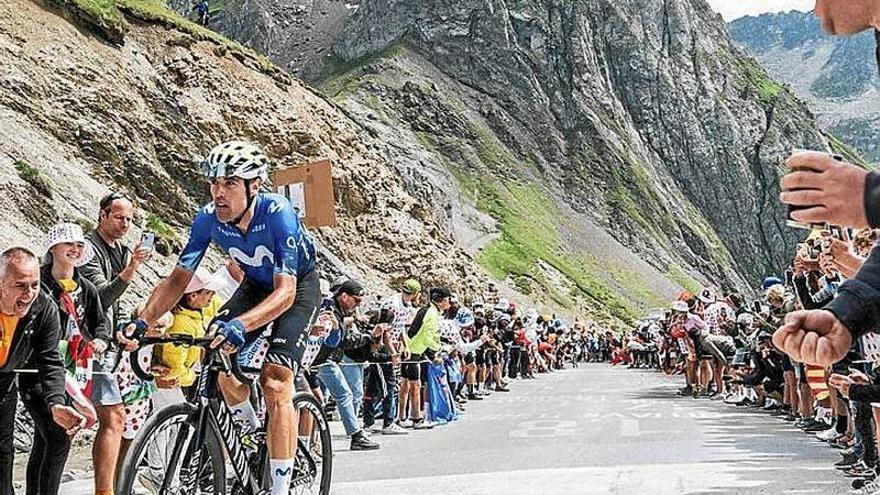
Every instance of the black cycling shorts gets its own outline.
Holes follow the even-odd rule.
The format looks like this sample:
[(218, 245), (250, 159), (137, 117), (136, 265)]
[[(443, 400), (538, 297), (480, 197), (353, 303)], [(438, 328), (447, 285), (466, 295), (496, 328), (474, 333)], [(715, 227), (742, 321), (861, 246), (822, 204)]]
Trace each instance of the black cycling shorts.
[(464, 363), (467, 365), (474, 364), (475, 360), (474, 353), (470, 352), (471, 353), (467, 353), (464, 357)]
[[(301, 277), (297, 277), (295, 303), (273, 322), (266, 326), (248, 331), (245, 338), (245, 347), (259, 338), (268, 326), (271, 330), (268, 340), (269, 344), (265, 362), (285, 366), (296, 373), (304, 352), (310, 327), (316, 316), (321, 300), (320, 284), (317, 274), (314, 270)], [(238, 288), (217, 314), (214, 320), (230, 321), (249, 311), (268, 297), (274, 290), (255, 283), (246, 277)]]
[(485, 364), (488, 366), (493, 366), (499, 364), (499, 351), (495, 350), (487, 350), (485, 353)]
[(486, 363), (485, 358), (485, 351), (482, 349), (477, 349), (474, 354), (474, 356), (475, 362), (477, 366), (485, 366)]
[(407, 361), (401, 364), (401, 375), (403, 379), (414, 381), (419, 381), (421, 378), (421, 367), (419, 361), (422, 361), (422, 355), (413, 353)]

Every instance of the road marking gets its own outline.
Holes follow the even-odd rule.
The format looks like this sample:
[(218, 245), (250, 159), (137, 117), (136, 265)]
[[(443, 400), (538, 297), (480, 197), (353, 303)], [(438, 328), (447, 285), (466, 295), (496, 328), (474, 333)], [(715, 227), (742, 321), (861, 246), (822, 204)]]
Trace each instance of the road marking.
[(508, 435), (513, 438), (554, 438), (578, 435), (579, 431), (573, 428), (578, 424), (574, 421), (566, 420), (562, 421), (558, 420), (533, 420), (518, 423), (516, 429), (509, 431)]

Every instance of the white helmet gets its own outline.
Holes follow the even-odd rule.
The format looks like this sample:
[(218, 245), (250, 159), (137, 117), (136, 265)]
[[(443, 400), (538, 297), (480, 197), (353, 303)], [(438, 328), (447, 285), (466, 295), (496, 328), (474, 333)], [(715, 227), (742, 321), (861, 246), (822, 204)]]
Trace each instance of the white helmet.
[(207, 178), (214, 179), (224, 177), (239, 177), (246, 180), (259, 178), (266, 182), (268, 178), (268, 167), (269, 159), (257, 146), (243, 141), (230, 141), (215, 146), (201, 164), (201, 171)]

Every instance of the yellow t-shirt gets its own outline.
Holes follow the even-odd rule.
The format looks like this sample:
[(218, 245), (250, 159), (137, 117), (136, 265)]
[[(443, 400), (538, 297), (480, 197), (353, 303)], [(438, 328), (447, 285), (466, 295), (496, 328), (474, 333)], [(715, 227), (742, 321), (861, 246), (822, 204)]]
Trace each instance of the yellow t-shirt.
[[(165, 379), (177, 379), (180, 386), (191, 386), (195, 380), (195, 374), (192, 368), (199, 359), (201, 354), (201, 347), (184, 347), (171, 344), (163, 344), (155, 347), (153, 351), (154, 363), (166, 366), (171, 369)], [(174, 322), (170, 328), (165, 331), (166, 335), (187, 335), (197, 338), (203, 337), (209, 324), (217, 314), (221, 305), (219, 297), (215, 295), (207, 307), (199, 311), (190, 310), (179, 308), (173, 311)]]
[(19, 319), (13, 315), (8, 315), (0, 313), (0, 366), (5, 366), (11, 346), (12, 339)]

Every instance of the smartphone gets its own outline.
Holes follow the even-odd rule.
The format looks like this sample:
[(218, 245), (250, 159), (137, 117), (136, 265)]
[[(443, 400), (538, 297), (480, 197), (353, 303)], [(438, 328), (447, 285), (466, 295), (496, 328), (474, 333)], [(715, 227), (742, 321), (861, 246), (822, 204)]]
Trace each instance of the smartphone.
[(321, 307), (321, 311), (333, 311), (334, 305), (333, 299), (331, 298), (325, 298), (322, 302)]
[(155, 235), (153, 232), (145, 231), (142, 236), (141, 243), (141, 248), (153, 251), (155, 247)]
[(754, 301), (753, 302), (753, 309), (755, 313), (761, 313), (762, 309), (761, 304), (761, 302), (757, 300), (756, 300)]

